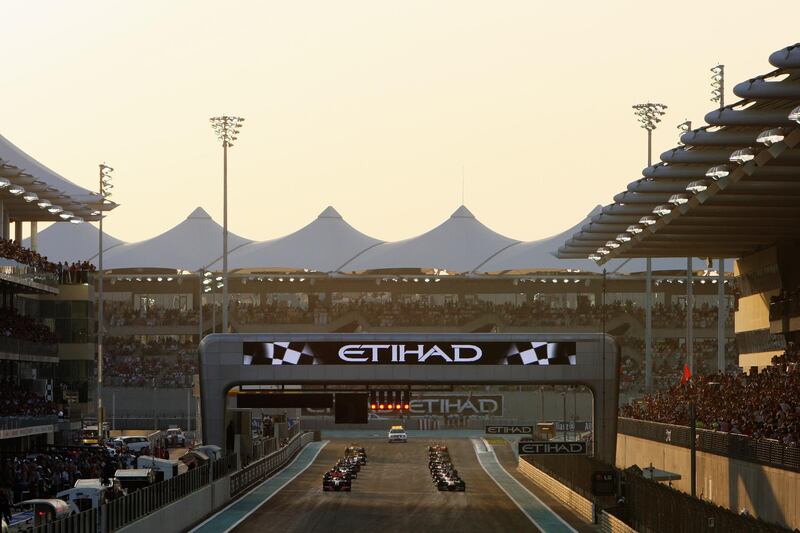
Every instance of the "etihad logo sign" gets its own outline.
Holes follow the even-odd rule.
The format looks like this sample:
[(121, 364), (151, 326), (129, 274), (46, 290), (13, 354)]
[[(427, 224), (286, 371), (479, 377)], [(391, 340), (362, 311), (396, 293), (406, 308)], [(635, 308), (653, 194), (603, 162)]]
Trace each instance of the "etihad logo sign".
[(382, 363), (386, 362), (395, 363), (415, 362), (420, 363), (432, 362), (439, 363), (473, 363), (479, 361), (483, 355), (482, 349), (478, 346), (471, 344), (434, 344), (430, 345), (424, 344), (349, 344), (341, 347), (338, 352), (339, 358), (343, 361), (350, 363)]
[(587, 443), (584, 441), (568, 441), (564, 442), (552, 441), (542, 441), (538, 442), (518, 442), (518, 449), (519, 455), (549, 455), (564, 454), (568, 455), (583, 454), (587, 454)]
[(485, 434), (506, 434), (510, 435), (519, 434), (533, 434), (533, 426), (529, 425), (516, 425), (514, 426), (485, 426)]

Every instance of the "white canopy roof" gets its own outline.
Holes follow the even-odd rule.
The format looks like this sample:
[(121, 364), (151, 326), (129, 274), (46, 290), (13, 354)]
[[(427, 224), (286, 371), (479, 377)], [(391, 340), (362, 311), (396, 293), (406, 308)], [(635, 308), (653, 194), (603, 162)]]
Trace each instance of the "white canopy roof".
[[(38, 233), (38, 252), (53, 262), (80, 262), (86, 260), (94, 261), (98, 253), (98, 228), (89, 223), (79, 224), (74, 224), (67, 222), (59, 222), (52, 224)], [(105, 252), (120, 245), (124, 242), (104, 232), (103, 247)], [(23, 247), (31, 248), (30, 238), (23, 240)]]
[[(281, 238), (255, 243), (243, 247), (229, 256), (229, 268), (254, 270), (263, 269), (284, 269), (288, 270), (305, 269), (326, 272), (335, 271), (353, 257), (367, 249), (382, 242), (360, 232), (347, 223), (335, 209), (329, 206), (312, 222), (299, 230)], [(210, 268), (217, 271), (223, 267), (220, 259)]]
[[(188, 218), (171, 229), (153, 238), (135, 243), (125, 244), (113, 248), (104, 259), (104, 269), (147, 268), (182, 269), (192, 271), (198, 270), (215, 262), (222, 254), (222, 227), (211, 218), (206, 211), (199, 207), (190, 214)], [(229, 253), (252, 241), (229, 232), (228, 247)]]
[(461, 206), (444, 222), (435, 228), (419, 236), (401, 241), (379, 244), (365, 251), (341, 268), (341, 272), (356, 272), (385, 269), (405, 269), (446, 270), (453, 273), (469, 272), (494, 254), (518, 242), (493, 231), (479, 222), (465, 206)]
[(21, 150), (7, 139), (0, 134), (0, 159), (4, 164), (13, 166), (48, 188), (61, 192), (75, 202), (87, 204), (96, 204), (101, 201), (101, 196), (72, 182), (63, 176), (45, 166)]
[[(602, 268), (590, 259), (561, 259), (555, 256), (558, 249), (565, 241), (575, 234), (595, 216), (602, 212), (602, 206), (598, 205), (580, 223), (569, 229), (551, 237), (535, 241), (521, 242), (505, 249), (478, 267), (476, 271), (482, 273), (507, 273), (514, 274), (537, 271), (563, 271), (569, 269), (578, 269), (584, 272), (601, 272), (604, 267), (608, 273), (630, 273), (645, 272), (647, 260), (639, 258), (626, 260), (618, 259), (610, 261)], [(685, 258), (653, 258), (652, 263), (652, 271), (686, 270), (687, 262)], [(707, 267), (705, 260), (698, 258), (693, 258), (693, 270), (701, 270)], [(731, 272), (732, 265), (731, 261), (726, 261), (726, 271)]]

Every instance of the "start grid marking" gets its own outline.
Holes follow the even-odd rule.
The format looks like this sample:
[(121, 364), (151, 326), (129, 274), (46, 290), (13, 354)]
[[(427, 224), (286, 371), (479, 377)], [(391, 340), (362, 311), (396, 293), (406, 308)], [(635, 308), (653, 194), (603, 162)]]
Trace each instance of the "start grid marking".
[(577, 531), (568, 524), (557, 514), (548, 507), (537, 497), (506, 471), (499, 462), (494, 451), (485, 439), (474, 439), (472, 441), (478, 461), (484, 470), (498, 486), (517, 506), (539, 530), (549, 533), (577, 533)]
[(312, 465), (316, 458), (329, 441), (311, 442), (302, 449), (291, 463), (276, 474), (260, 484), (243, 496), (229, 505), (195, 528), (189, 533), (217, 533), (230, 531), (247, 518), (282, 489)]

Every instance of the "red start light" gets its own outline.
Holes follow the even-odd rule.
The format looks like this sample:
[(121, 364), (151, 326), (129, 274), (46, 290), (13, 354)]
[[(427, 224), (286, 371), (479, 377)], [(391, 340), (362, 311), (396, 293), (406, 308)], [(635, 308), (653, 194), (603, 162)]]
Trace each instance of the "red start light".
[(377, 408), (377, 405), (374, 403), (371, 404), (371, 409), (373, 409), (373, 410)]
[(380, 404), (379, 408), (382, 410), (385, 409), (385, 405), (384, 404)]
[(410, 405), (409, 404), (405, 404), (404, 407), (404, 409), (408, 410), (410, 407)]
[(390, 410), (394, 408), (394, 405), (390, 403), (391, 404), (388, 404), (387, 408)]

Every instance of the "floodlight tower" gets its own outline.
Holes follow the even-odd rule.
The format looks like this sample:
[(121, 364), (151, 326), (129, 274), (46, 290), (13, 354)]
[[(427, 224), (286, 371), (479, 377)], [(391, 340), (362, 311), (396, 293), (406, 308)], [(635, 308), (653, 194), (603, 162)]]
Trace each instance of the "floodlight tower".
[(718, 64), (710, 69), (712, 73), (711, 81), (712, 93), (711, 101), (719, 103), (720, 109), (724, 107), (724, 90), (725, 86), (724, 82), (725, 74), (725, 68), (723, 64)]
[(223, 152), (223, 271), (223, 306), (222, 310), (223, 316), (223, 332), (228, 332), (228, 235), (227, 214), (228, 210), (227, 199), (227, 154), (228, 148), (233, 146), (233, 142), (236, 140), (245, 118), (233, 116), (218, 116), (209, 119), (212, 127), (218, 139), (222, 142)]
[(99, 211), (98, 262), (98, 317), (97, 340), (97, 352), (98, 356), (96, 393), (97, 397), (97, 413), (98, 435), (103, 439), (103, 422), (104, 416), (102, 402), (103, 369), (104, 311), (104, 294), (103, 235), (104, 205), (110, 196), (113, 187), (111, 173), (115, 170), (103, 162), (99, 166), (99, 184), (101, 199), (101, 205)]
[[(651, 391), (653, 384), (652, 366), (653, 368), (652, 338), (652, 258), (646, 257), (646, 264), (645, 334), (645, 380), (646, 390)], [(647, 102), (633, 106), (635, 115), (642, 128), (647, 131), (647, 156), (648, 166), (652, 166), (652, 133), (666, 112), (667, 106), (660, 103)]]

